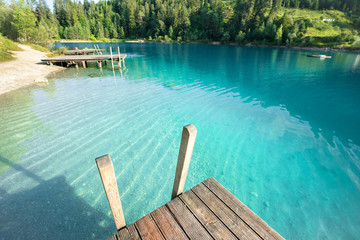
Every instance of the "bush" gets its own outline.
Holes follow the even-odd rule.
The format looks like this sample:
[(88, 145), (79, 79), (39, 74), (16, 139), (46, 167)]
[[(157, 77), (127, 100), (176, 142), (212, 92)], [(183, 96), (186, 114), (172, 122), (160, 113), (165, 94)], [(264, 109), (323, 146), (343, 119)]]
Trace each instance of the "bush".
[(228, 43), (230, 39), (230, 35), (228, 31), (226, 31), (223, 35), (221, 39), (221, 42), (226, 43)]
[(246, 34), (244, 32), (240, 31), (238, 31), (240, 32), (236, 35), (235, 40), (237, 43), (243, 43), (246, 37)]
[(173, 40), (167, 35), (164, 36), (164, 41), (166, 42), (170, 42)]
[(158, 41), (162, 41), (163, 39), (164, 38), (160, 35), (156, 37), (157, 42)]
[(92, 34), (90, 36), (90, 40), (93, 41), (97, 41), (96, 37)]

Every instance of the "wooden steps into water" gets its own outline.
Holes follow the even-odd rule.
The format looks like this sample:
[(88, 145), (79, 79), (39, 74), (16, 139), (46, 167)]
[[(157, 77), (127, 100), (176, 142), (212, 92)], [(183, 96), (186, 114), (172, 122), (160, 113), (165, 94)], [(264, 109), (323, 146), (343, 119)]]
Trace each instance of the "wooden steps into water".
[(225, 240), (240, 239), (254, 239), (279, 240), (284, 239), (265, 222), (212, 177), (197, 185), (183, 194), (183, 190), (189, 166), (197, 132), (196, 128), (192, 125), (188, 125), (183, 128), (172, 194), (172, 200), (129, 226), (126, 225), (119, 194), (113, 164), (109, 156), (105, 155), (96, 159), (96, 162), (117, 230), (117, 233), (106, 239), (113, 240), (144, 240), (157, 239), (161, 240), (176, 239), (210, 239), (221, 239)]
[(222, 239), (226, 240), (237, 239), (269, 239), (279, 240), (283, 238), (265, 222), (213, 178), (209, 178), (191, 189), (175, 198), (168, 203), (127, 227), (121, 229), (115, 234), (109, 237), (108, 240), (155, 239)]

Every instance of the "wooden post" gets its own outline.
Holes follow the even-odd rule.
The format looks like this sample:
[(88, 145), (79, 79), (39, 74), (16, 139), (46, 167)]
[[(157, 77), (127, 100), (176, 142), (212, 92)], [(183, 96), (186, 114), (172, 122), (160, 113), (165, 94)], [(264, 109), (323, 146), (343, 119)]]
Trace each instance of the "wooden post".
[(75, 62), (75, 66), (78, 71), (78, 62)]
[(98, 66), (101, 70), (102, 66), (102, 62), (100, 61), (98, 61)]
[(86, 68), (86, 64), (84, 60), (83, 62), (82, 60), (83, 68)]
[(189, 166), (194, 145), (196, 137), (197, 131), (194, 125), (189, 124), (191, 125), (184, 126), (183, 129), (178, 159), (173, 189), (172, 195), (172, 199), (173, 199), (182, 193), (184, 187)]
[(118, 45), (118, 55), (119, 59), (118, 64), (119, 69), (121, 69), (121, 58), (120, 49)]
[(96, 158), (96, 162), (100, 175), (103, 185), (112, 213), (116, 225), (117, 231), (126, 226), (125, 220), (122, 208), (119, 194), (116, 180), (115, 175), (113, 164), (108, 154), (100, 157)]
[(98, 50), (100, 54), (101, 56), (102, 54), (102, 53), (99, 47), (99, 45), (97, 45)]
[(112, 47), (110, 47), (110, 53), (111, 57), (112, 69), (114, 72), (114, 66), (112, 52)]

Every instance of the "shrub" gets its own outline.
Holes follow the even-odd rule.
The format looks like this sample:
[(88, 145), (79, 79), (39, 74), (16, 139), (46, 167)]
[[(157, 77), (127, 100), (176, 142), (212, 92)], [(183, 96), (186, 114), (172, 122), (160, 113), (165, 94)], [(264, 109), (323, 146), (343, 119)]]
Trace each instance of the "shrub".
[(96, 41), (97, 40), (95, 36), (92, 34), (90, 36), (90, 40), (92, 41)]
[(221, 42), (226, 43), (228, 43), (230, 39), (230, 35), (228, 31), (226, 31), (223, 35), (221, 39)]
[(246, 34), (244, 32), (240, 31), (239, 32), (236, 36), (235, 39), (237, 43), (243, 43), (246, 37)]
[(167, 35), (165, 35), (164, 38), (165, 42), (170, 42), (173, 40)]

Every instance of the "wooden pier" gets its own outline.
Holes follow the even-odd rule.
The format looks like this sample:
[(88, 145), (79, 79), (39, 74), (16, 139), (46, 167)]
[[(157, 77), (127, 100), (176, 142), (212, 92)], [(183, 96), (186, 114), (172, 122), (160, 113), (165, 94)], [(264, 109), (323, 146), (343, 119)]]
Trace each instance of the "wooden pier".
[(125, 63), (124, 61), (127, 55), (125, 54), (109, 54), (105, 55), (71, 55), (59, 56), (42, 59), (40, 60), (50, 65), (57, 64), (61, 64), (61, 65), (65, 64), (67, 67), (73, 65), (77, 67), (79, 63), (83, 63), (82, 64), (85, 69), (87, 65), (87, 62), (97, 62), (99, 67), (101, 68), (102, 66), (102, 62), (107, 61), (115, 61), (119, 62), (119, 67), (121, 67), (121, 62)]
[(132, 224), (128, 226), (126, 226), (119, 195), (113, 165), (110, 157), (106, 155), (96, 159), (96, 161), (117, 229), (117, 233), (109, 237), (108, 240), (157, 239), (165, 240), (170, 239), (222, 239), (226, 240), (237, 239), (258, 239), (281, 240), (283, 238), (265, 222), (213, 178), (208, 179), (182, 194), (196, 136), (196, 128), (192, 125), (188, 125), (183, 128), (183, 132), (180, 146), (178, 162), (175, 177), (172, 197), (171, 201)]
[(76, 50), (69, 50), (65, 51), (65, 55), (86, 55), (91, 53), (93, 54), (101, 52), (103, 52), (106, 50), (102, 49), (78, 49)]

